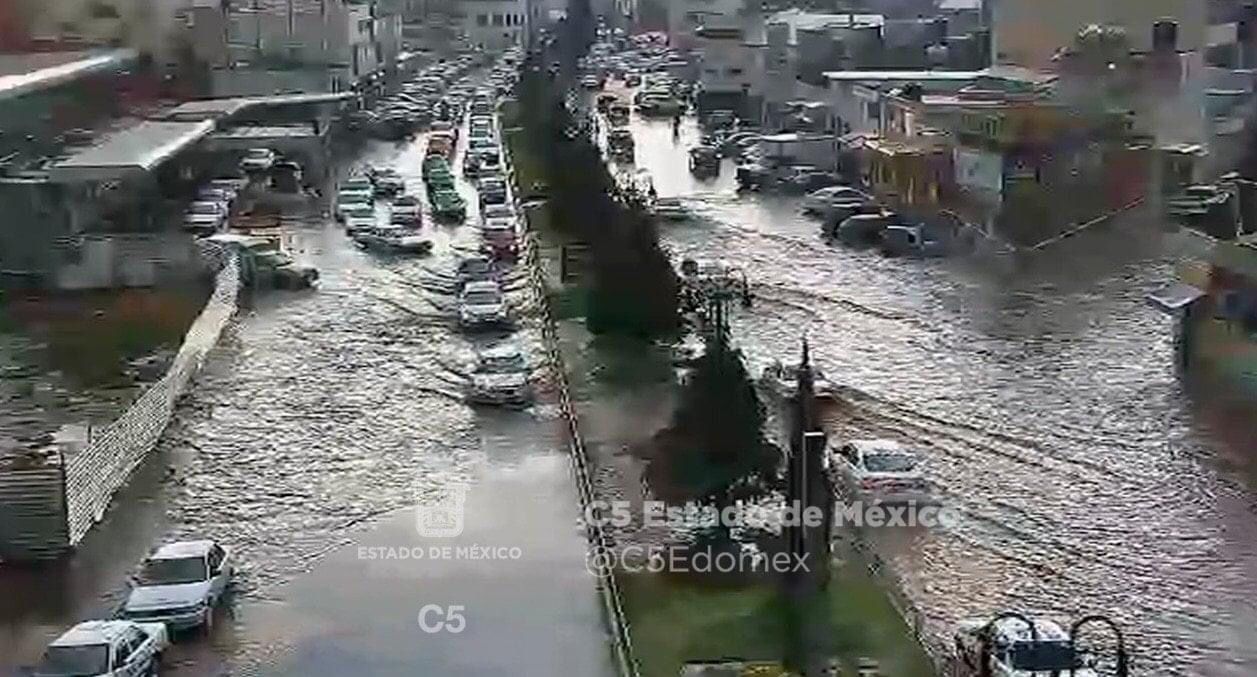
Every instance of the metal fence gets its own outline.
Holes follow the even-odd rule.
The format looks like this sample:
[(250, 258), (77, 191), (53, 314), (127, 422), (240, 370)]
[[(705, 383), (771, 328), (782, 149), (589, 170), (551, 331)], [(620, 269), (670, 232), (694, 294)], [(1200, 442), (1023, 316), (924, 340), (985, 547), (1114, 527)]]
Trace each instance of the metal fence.
[(239, 267), (235, 257), (227, 257), (217, 275), (215, 289), (204, 308), (187, 333), (180, 349), (164, 376), (150, 387), (114, 422), (95, 434), (84, 449), (64, 459), (64, 497), (68, 548), (76, 545), (105, 514), (113, 496), (154, 447), (167, 426), (179, 397), (185, 393), (191, 380), (199, 370), (206, 355), (216, 343), (223, 329), (235, 311), (239, 282)]
[[(610, 551), (613, 544), (602, 525), (607, 521), (595, 499), (589, 456), (581, 434), (557, 335), (557, 326), (551, 306), (536, 237), (521, 203), (516, 199), (515, 204), (527, 229), (523, 236), (523, 259), (540, 310), (543, 338), (558, 394), (560, 409), (566, 425), (570, 448), (569, 453), (575, 476), (583, 515), (588, 543), (591, 555), (588, 560), (597, 571), (599, 595), (606, 621), (611, 629), (612, 651), (616, 669), (620, 677), (639, 677), (640, 671), (634, 653), (622, 596), (614, 570), (609, 564), (610, 559), (601, 555)], [(507, 151), (505, 158), (508, 181), (518, 188), (510, 155)]]

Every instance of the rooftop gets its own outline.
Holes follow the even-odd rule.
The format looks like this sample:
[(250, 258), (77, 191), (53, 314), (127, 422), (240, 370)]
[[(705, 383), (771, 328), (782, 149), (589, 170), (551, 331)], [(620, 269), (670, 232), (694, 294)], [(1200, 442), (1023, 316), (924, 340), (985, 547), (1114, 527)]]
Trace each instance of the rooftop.
[(136, 174), (149, 172), (189, 146), (197, 142), (214, 130), (214, 123), (211, 119), (197, 122), (144, 121), (103, 137), (91, 146), (76, 152), (67, 158), (54, 163), (49, 168), (49, 179), (55, 182), (98, 181), (120, 179)]
[(196, 100), (184, 103), (164, 113), (164, 119), (182, 121), (216, 119), (231, 116), (253, 107), (267, 107), (338, 102), (354, 98), (354, 94), (347, 92), (335, 93), (286, 94), (280, 95)]
[(66, 632), (51, 644), (58, 646), (78, 646), (105, 643), (117, 637), (126, 629), (133, 624), (128, 621), (119, 621), (93, 620), (79, 623)]
[(96, 72), (124, 67), (137, 58), (137, 51), (128, 49), (113, 50), (9, 54), (0, 54), (0, 101), (13, 98), (66, 83)]

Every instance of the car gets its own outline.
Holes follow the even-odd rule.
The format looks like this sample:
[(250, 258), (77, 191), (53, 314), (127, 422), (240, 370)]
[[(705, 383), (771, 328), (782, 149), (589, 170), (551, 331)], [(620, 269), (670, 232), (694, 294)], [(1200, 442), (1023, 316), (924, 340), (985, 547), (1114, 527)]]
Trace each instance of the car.
[(216, 202), (223, 206), (224, 210), (230, 210), (234, 203), (236, 193), (232, 190), (210, 186), (204, 186), (197, 191), (196, 202)]
[(596, 75), (590, 74), (582, 77), (580, 81), (581, 86), (587, 89), (597, 89), (601, 88), (602, 84), (601, 80)]
[(169, 644), (169, 636), (164, 623), (149, 623), (124, 620), (89, 620), (77, 624), (48, 645), (39, 664), (33, 671), (34, 677), (135, 677), (158, 674), (162, 655)]
[(469, 380), (467, 398), (470, 402), (484, 404), (512, 404), (523, 405), (532, 401), (533, 395), (528, 364), (521, 350), (516, 345), (506, 344), (480, 352), (477, 357), (477, 362)]
[(319, 278), (319, 271), (312, 266), (298, 263), (288, 254), (282, 251), (272, 250), (255, 255), (255, 260), (259, 276), (273, 287), (280, 289), (304, 289), (313, 287)]
[(837, 185), (818, 189), (806, 195), (802, 201), (802, 209), (804, 213), (823, 214), (827, 212), (831, 204), (870, 200), (870, 196), (854, 187)]
[(419, 199), (412, 195), (405, 194), (396, 198), (390, 206), (390, 223), (405, 225), (418, 225), (422, 219), (422, 206)]
[(242, 192), (247, 187), (249, 182), (247, 178), (233, 177), (218, 177), (210, 180), (206, 185), (209, 187), (228, 191), (236, 195)]
[(378, 224), (374, 206), (366, 204), (348, 204), (343, 207), (342, 211), (346, 232), (351, 236), (360, 231), (373, 228)]
[(234, 562), (230, 549), (213, 540), (194, 540), (177, 542), (161, 546), (145, 560), (137, 584), (131, 591), (122, 610), (123, 617), (128, 620), (165, 623), (171, 631), (199, 627), (207, 629), (212, 625), (214, 608), (225, 594), (233, 576)]
[(183, 229), (196, 234), (213, 234), (223, 229), (227, 223), (228, 213), (226, 206), (216, 201), (196, 201), (189, 204), (183, 219)]
[(382, 169), (374, 172), (371, 177), (375, 192), (380, 195), (393, 195), (405, 191), (405, 184), (404, 180), (395, 170), (389, 169)]
[(636, 87), (642, 85), (642, 78), (641, 74), (635, 71), (630, 71), (625, 74), (624, 79), (624, 84), (629, 87)]
[(491, 261), (484, 257), (474, 256), (460, 260), (455, 271), (455, 276), (460, 290), (469, 283), (495, 280), (495, 273)]
[(855, 246), (867, 246), (879, 244), (887, 227), (897, 224), (895, 214), (883, 211), (869, 213), (855, 213), (843, 220), (834, 231), (834, 237), (842, 243)]
[(302, 185), (302, 179), (303, 175), (301, 166), (297, 163), (292, 161), (279, 161), (273, 165), (271, 175), (272, 185), (276, 191), (290, 193), (300, 192)]
[(359, 211), (363, 209), (374, 210), (374, 191), (342, 190), (337, 193), (335, 201), (335, 216), (337, 220), (346, 221), (348, 212), (351, 208)]
[(272, 150), (268, 148), (255, 148), (247, 150), (240, 162), (240, 169), (245, 173), (257, 173), (268, 172), (273, 166), (278, 159), (278, 155)]
[(468, 148), (473, 151), (480, 152), (500, 152), (500, 148), (497, 143), (493, 138), (484, 136), (478, 137), (470, 137), (468, 144)]
[(497, 178), (483, 178), (478, 184), (477, 189), (479, 193), (480, 201), (482, 205), (487, 205), (506, 204), (508, 197), (507, 186), (504, 180)]
[(1073, 677), (1099, 677), (1095, 658), (1076, 646), (1065, 629), (1054, 621), (1040, 618), (1029, 619), (1034, 625), (1033, 633), (1024, 620), (1008, 617), (993, 622), (983, 619), (965, 619), (959, 622), (955, 631), (954, 674), (965, 675), (988, 675), (992, 677), (1033, 677), (1039, 675), (1069, 675)]
[(496, 281), (478, 281), (465, 284), (459, 294), (458, 303), (459, 323), (462, 327), (470, 329), (503, 325), (508, 321), (508, 317), (505, 299), (500, 287)]
[(504, 219), (494, 219), (487, 221), (481, 225), (480, 230), (482, 241), (481, 251), (498, 260), (512, 260), (518, 255), (518, 243), (513, 221)]
[(922, 473), (920, 459), (917, 454), (900, 443), (892, 440), (850, 440), (833, 446), (826, 458), (842, 485), (859, 499), (879, 503), (934, 503), (932, 488)]
[(482, 221), (487, 221), (493, 219), (517, 219), (518, 216), (514, 208), (508, 204), (503, 203), (499, 204), (488, 205), (482, 208), (481, 213), (481, 217)]

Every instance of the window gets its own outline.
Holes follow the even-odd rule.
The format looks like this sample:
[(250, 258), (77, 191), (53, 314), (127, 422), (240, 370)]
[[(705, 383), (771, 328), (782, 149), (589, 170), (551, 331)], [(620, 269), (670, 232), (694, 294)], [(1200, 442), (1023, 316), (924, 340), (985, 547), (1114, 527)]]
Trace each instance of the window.
[(739, 76), (743, 74), (744, 70), (739, 67), (728, 68), (728, 72), (730, 76)]
[(476, 18), (477, 26), (483, 27), (488, 25), (488, 16), (485, 14), (478, 14)]
[(492, 16), (492, 26), (499, 27), (504, 25), (503, 15), (499, 13), (494, 13)]

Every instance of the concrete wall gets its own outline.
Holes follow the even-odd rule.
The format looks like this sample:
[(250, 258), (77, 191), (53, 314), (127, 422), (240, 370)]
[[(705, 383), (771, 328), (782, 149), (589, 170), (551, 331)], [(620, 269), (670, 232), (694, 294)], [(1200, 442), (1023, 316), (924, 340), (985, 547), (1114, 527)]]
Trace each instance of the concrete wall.
[(149, 287), (165, 281), (194, 278), (202, 272), (201, 262), (192, 238), (182, 233), (164, 234), (105, 235), (89, 236), (58, 244), (58, 253), (61, 263), (53, 274), (53, 287), (63, 290), (82, 290), (127, 287)]
[(1150, 51), (1153, 24), (1163, 18), (1171, 18), (1179, 23), (1178, 47), (1182, 50), (1200, 50), (1206, 40), (1207, 4), (1202, 0), (992, 0), (992, 25), (993, 57), (996, 63), (1020, 65), (1035, 68), (1046, 66), (1055, 51), (1072, 43), (1079, 30), (1090, 24), (1107, 24), (1125, 27), (1133, 47), (1141, 51)]
[(499, 51), (514, 45), (523, 45), (529, 29), (528, 3), (523, 0), (465, 0), (458, 5), (462, 14), (461, 27), (470, 44), (490, 51)]

